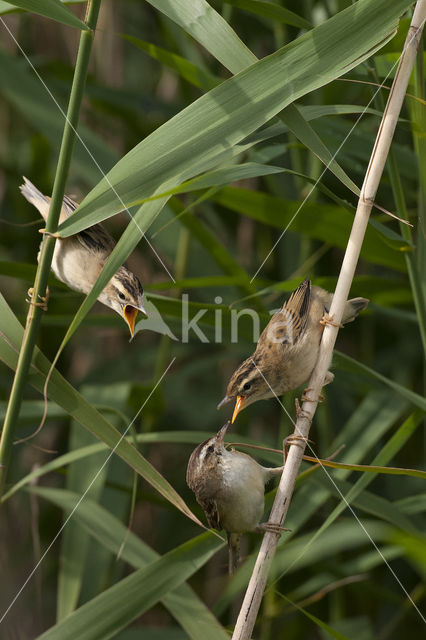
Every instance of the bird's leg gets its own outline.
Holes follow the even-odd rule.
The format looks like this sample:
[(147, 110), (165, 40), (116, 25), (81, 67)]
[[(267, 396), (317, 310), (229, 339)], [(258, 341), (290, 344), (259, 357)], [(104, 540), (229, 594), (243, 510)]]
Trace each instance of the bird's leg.
[(267, 522), (265, 523), (261, 523), (256, 526), (255, 531), (259, 533), (270, 532), (268, 533), (273, 533), (279, 536), (281, 535), (281, 532), (286, 531), (290, 531), (290, 529), (285, 528), (280, 525), (281, 524), (271, 522)]
[[(322, 403), (324, 400), (324, 396), (320, 393), (317, 400), (316, 400), (308, 396), (307, 393), (313, 389), (310, 387), (305, 388), (301, 397), (302, 402), (306, 401), (313, 402), (317, 401), (318, 403)], [(327, 385), (334, 381), (334, 374), (329, 370), (324, 377), (323, 386)], [(300, 411), (300, 406), (299, 409), (297, 404), (296, 406), (296, 413), (298, 416), (298, 410)]]
[(32, 288), (28, 289), (27, 294), (28, 298), (26, 300), (27, 303), (33, 306), (40, 307), (43, 311), (47, 311), (48, 309), (48, 302), (50, 294), (49, 287), (46, 288), (46, 295), (44, 296), (39, 295), (38, 297), (40, 298), (41, 302), (34, 302), (33, 303), (32, 298), (34, 291), (35, 290), (31, 287)]
[(308, 401), (309, 402), (315, 402), (322, 403), (324, 400), (324, 396), (320, 393), (317, 399), (312, 398), (307, 395), (312, 389), (311, 387), (306, 387), (308, 388), (305, 388), (302, 394), (301, 399), (302, 402)]
[(228, 550), (228, 572), (231, 577), (234, 574), (238, 568), (239, 563), (240, 559), (239, 551), (240, 543), (240, 534), (227, 532)]
[(340, 328), (343, 328), (343, 324), (334, 322), (334, 318), (326, 312), (320, 321), (320, 324), (324, 326), (329, 325)]
[[(300, 418), (308, 420), (311, 424), (312, 420), (311, 416), (302, 409), (298, 398), (295, 398), (295, 404), (296, 418), (298, 419)], [(307, 392), (310, 389), (306, 389)]]
[(292, 434), (283, 440), (283, 451), (284, 463), (285, 465), (288, 454), (288, 448), (292, 445), (298, 446), (304, 450), (307, 443), (312, 442), (313, 441), (304, 436), (296, 434)]
[[(318, 403), (322, 403), (324, 400), (324, 396), (320, 393), (317, 400), (306, 395), (313, 389), (310, 387), (305, 388), (301, 397), (302, 402), (306, 401), (313, 402), (317, 401)], [(324, 377), (323, 386), (327, 385), (334, 381), (334, 374), (329, 370)], [(298, 415), (298, 410), (300, 413), (300, 407), (298, 407), (298, 402), (297, 400), (296, 411), (296, 415)], [(305, 413), (305, 417), (307, 417), (306, 415)]]
[(55, 238), (61, 238), (61, 236), (59, 234), (46, 231), (45, 227), (40, 229), (37, 231), (45, 236)]

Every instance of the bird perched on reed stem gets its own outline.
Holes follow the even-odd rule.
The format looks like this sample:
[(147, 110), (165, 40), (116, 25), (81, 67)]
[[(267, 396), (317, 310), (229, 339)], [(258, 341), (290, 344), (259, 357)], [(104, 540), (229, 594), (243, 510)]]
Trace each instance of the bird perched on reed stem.
[(257, 463), (250, 455), (233, 450), (227, 450), (222, 442), (230, 424), (229, 420), (214, 436), (201, 443), (191, 454), (188, 464), (186, 478), (187, 484), (194, 492), (197, 500), (205, 512), (210, 527), (226, 530), (228, 541), (229, 563), (229, 573), (233, 574), (238, 565), (240, 536), (245, 532), (254, 531), (262, 532), (269, 531), (279, 535), (284, 529), (278, 524), (260, 522), (264, 509), (264, 492), (265, 484), (274, 477), (282, 473), (283, 467), (275, 468), (266, 468)]
[[(274, 314), (259, 338), (255, 352), (241, 364), (231, 377), (225, 396), (219, 404), (218, 408), (236, 398), (236, 403), (232, 419), (232, 423), (241, 410), (256, 401), (281, 395), (300, 386), (308, 380), (315, 366), (319, 351), (320, 340), (325, 324), (334, 322), (328, 313), (334, 295), (319, 287), (312, 286), (309, 280), (305, 279), (291, 295), (278, 312)], [(358, 297), (347, 301), (344, 308), (342, 324), (350, 323), (368, 304), (368, 299)], [(332, 381), (334, 377), (332, 373), (328, 372), (324, 384)]]
[[(57, 238), (51, 268), (57, 278), (66, 284), (72, 289), (86, 294), (90, 292), (115, 245), (114, 241), (101, 224), (97, 224), (72, 236), (65, 238)], [(139, 310), (146, 315), (143, 303), (143, 290), (139, 280), (124, 264), (116, 272), (98, 297), (99, 301), (121, 315), (126, 322), (133, 337), (136, 318)], [(38, 209), (45, 221), (48, 215), (51, 198), (42, 194), (28, 179), (24, 177), (24, 184), (20, 186), (21, 194)], [(78, 204), (65, 195), (59, 221), (61, 223), (74, 212)]]

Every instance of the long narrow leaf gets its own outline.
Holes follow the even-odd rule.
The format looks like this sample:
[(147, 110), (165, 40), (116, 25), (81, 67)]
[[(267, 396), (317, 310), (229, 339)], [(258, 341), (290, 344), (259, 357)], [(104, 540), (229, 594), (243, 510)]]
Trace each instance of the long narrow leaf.
[(349, 638), (345, 635), (327, 624), (288, 598), (283, 594), (280, 595), (294, 608), (302, 613), (311, 620), (321, 629), (322, 629), (333, 638), (336, 640), (349, 640)]
[(146, 41), (140, 39), (133, 36), (122, 34), (123, 38), (147, 53), (153, 58), (177, 72), (183, 78), (195, 86), (207, 91), (216, 86), (221, 80), (215, 77), (210, 73), (199, 67), (182, 57)]
[(262, 0), (223, 0), (228, 4), (245, 10), (261, 17), (268, 18), (275, 21), (305, 29), (309, 29), (313, 26), (308, 21), (292, 11), (291, 11), (273, 3)]
[(88, 27), (71, 12), (68, 8), (64, 6), (60, 0), (9, 0), (8, 4), (27, 11), (41, 15), (62, 23), (69, 26), (83, 30), (87, 30)]
[[(84, 571), (89, 541), (89, 535), (72, 519), (65, 528), (61, 536), (61, 544), (57, 594), (57, 622), (65, 618), (76, 608), (82, 587)], [(99, 453), (88, 460), (77, 460), (70, 468), (66, 478), (66, 488), (80, 496), (90, 487), (87, 497), (95, 502), (99, 499), (106, 479), (107, 467), (103, 466), (106, 457)], [(71, 451), (89, 445), (93, 442), (93, 434), (81, 428), (79, 424), (73, 421), (70, 431), (69, 446)]]
[[(139, 569), (161, 557), (132, 532), (127, 530), (124, 524), (102, 506), (89, 499), (85, 499), (74, 512), (72, 518), (90, 535), (104, 547), (116, 555), (121, 549), (121, 559), (130, 564), (134, 569)], [(183, 584), (162, 598), (163, 604), (181, 625), (193, 640), (198, 640), (202, 637), (206, 640), (225, 640), (229, 637), (219, 622), (188, 585)], [(78, 503), (79, 495), (69, 491), (49, 488), (30, 488), (32, 492), (55, 504), (67, 514), (72, 512)], [(125, 538), (127, 543), (122, 547), (122, 543)]]
[(160, 558), (139, 569), (85, 604), (63, 621), (39, 636), (39, 640), (73, 640), (77, 638), (81, 640), (106, 640), (127, 626), (136, 618), (151, 608), (160, 600), (179, 586), (209, 560), (224, 544), (218, 537), (208, 532), (174, 549)]
[[(353, 499), (353, 505), (359, 510), (364, 511), (365, 513), (388, 522), (402, 529), (407, 530), (415, 531), (416, 527), (407, 515), (401, 510), (395, 506), (395, 504), (376, 494), (365, 490)], [(327, 492), (340, 500), (342, 494), (347, 495), (354, 485), (347, 481), (339, 481), (334, 478), (333, 484), (323, 475), (319, 474), (315, 480), (326, 488)]]
[(61, 237), (69, 236), (109, 217), (123, 208), (123, 202), (127, 206), (156, 193), (170, 181), (185, 181), (212, 167), (212, 162), (250, 133), (266, 122), (296, 99), (345, 73), (368, 57), (389, 38), (396, 26), (400, 13), (410, 4), (405, 0), (395, 0), (390, 11), (387, 0), (361, 0), (293, 42), (234, 76), (209, 92), (164, 124), (128, 153), (90, 193), (72, 216), (61, 225), (59, 231)]
[[(225, 187), (214, 195), (212, 199), (219, 204), (229, 209), (256, 220), (286, 230), (290, 224), (291, 231), (299, 231), (312, 238), (320, 240), (341, 248), (345, 247), (353, 220), (353, 215), (347, 209), (333, 205), (329, 205), (307, 202), (303, 204), (303, 210), (301, 202), (295, 202), (272, 196), (264, 192), (234, 187)], [(407, 249), (407, 243), (401, 239), (398, 245), (398, 251), (387, 243), (382, 234), (369, 225), (361, 252), (361, 256), (368, 261), (402, 271), (406, 270), (403, 252)]]
[[(382, 464), (386, 464), (405, 443), (412, 435), (422, 420), (424, 413), (418, 410), (408, 417), (390, 440), (386, 444), (373, 461), (373, 465)], [(374, 480), (374, 474), (365, 474), (353, 485), (349, 491), (339, 503), (321, 526), (315, 533), (312, 539), (311, 544), (315, 541), (333, 524), (336, 519), (366, 488)]]
[(349, 356), (338, 351), (334, 351), (334, 357), (337, 365), (343, 370), (350, 371), (354, 371), (358, 373), (362, 373), (378, 380), (395, 391), (400, 395), (410, 401), (415, 406), (420, 408), (421, 410), (426, 411), (426, 399), (418, 394), (390, 379), (364, 364), (357, 361)]
[[(256, 62), (257, 58), (246, 46), (223, 18), (210, 6), (206, 0), (193, 0), (190, 5), (183, 0), (147, 0), (155, 7), (177, 23), (228, 69), (235, 75)], [(295, 135), (333, 171), (338, 178), (351, 190), (358, 194), (358, 189), (333, 158), (327, 148), (303, 117), (300, 110), (292, 104), (280, 113), (280, 118)], [(194, 14), (199, 18), (194, 21)], [(340, 32), (335, 33), (340, 37)]]
[[(181, 497), (166, 480), (140, 453), (132, 444), (128, 441), (93, 407), (54, 369), (48, 389), (48, 396), (63, 408), (81, 424), (111, 448), (168, 500), (189, 517), (200, 524), (199, 520), (194, 516)], [(0, 359), (13, 370), (16, 368), (20, 345), (22, 341), (23, 329), (0, 293)], [(43, 392), (45, 380), (51, 366), (49, 361), (39, 350), (35, 349), (29, 376), (29, 383), (39, 391)]]

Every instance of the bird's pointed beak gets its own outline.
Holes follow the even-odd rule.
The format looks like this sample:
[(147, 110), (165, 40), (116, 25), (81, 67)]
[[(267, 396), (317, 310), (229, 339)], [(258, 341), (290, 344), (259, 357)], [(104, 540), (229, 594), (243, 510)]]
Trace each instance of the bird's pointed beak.
[(225, 424), (218, 432), (216, 436), (216, 440), (220, 443), (222, 443), (227, 431), (227, 430), (230, 425), (231, 424), (229, 420), (225, 423)]
[(231, 422), (234, 423), (235, 420), (238, 414), (243, 408), (246, 402), (246, 400), (245, 396), (239, 396), (241, 395), (237, 396), (237, 397), (235, 406)]
[(128, 324), (131, 335), (131, 338), (133, 338), (136, 319), (139, 309), (131, 305), (126, 305), (124, 308), (123, 314), (124, 318)]
[(217, 406), (217, 410), (218, 410), (223, 406), (228, 403), (231, 402), (232, 398), (226, 395), (220, 402)]
[(137, 306), (138, 311), (142, 312), (144, 315), (148, 317), (148, 314), (144, 306), (143, 301), (140, 297), (139, 304), (138, 308)]

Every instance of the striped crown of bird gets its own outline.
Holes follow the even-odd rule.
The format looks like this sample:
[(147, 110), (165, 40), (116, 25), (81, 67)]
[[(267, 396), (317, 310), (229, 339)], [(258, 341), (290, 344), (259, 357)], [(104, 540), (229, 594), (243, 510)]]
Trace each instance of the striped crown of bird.
[(266, 468), (257, 463), (251, 456), (233, 449), (225, 449), (224, 438), (230, 424), (229, 420), (214, 436), (206, 440), (195, 448), (189, 459), (186, 478), (188, 486), (192, 489), (198, 502), (205, 513), (209, 526), (219, 530), (223, 529), (227, 532), (229, 557), (229, 572), (233, 574), (238, 565), (239, 555), (239, 543), (241, 534), (251, 531), (263, 532), (268, 531), (279, 534), (284, 530), (280, 525), (268, 522), (260, 523), (264, 510), (264, 494), (265, 486), (273, 477), (281, 475), (283, 468)]
[[(115, 246), (115, 242), (100, 223), (95, 225), (72, 236), (65, 238), (57, 238), (51, 268), (57, 278), (72, 289), (86, 294), (90, 292), (107, 260)], [(118, 269), (99, 296), (98, 300), (118, 313), (126, 322), (133, 337), (136, 318), (139, 310), (146, 315), (143, 302), (143, 291), (140, 281), (124, 264)], [(28, 179), (24, 177), (24, 183), (20, 187), (21, 193), (30, 203), (36, 207), (44, 219), (47, 220), (51, 198), (42, 194)], [(63, 222), (74, 212), (78, 205), (69, 196), (64, 196), (59, 222)]]
[[(320, 287), (312, 286), (309, 279), (305, 279), (291, 295), (279, 311), (274, 314), (259, 338), (255, 352), (240, 365), (230, 379), (225, 396), (217, 408), (236, 399), (232, 423), (240, 411), (256, 401), (278, 396), (297, 388), (309, 379), (317, 360), (321, 337), (325, 324), (334, 322), (328, 315), (333, 295)], [(367, 307), (369, 300), (359, 297), (347, 301), (344, 308), (342, 325), (353, 321), (360, 312)], [(331, 382), (335, 376), (329, 371), (323, 384)]]

